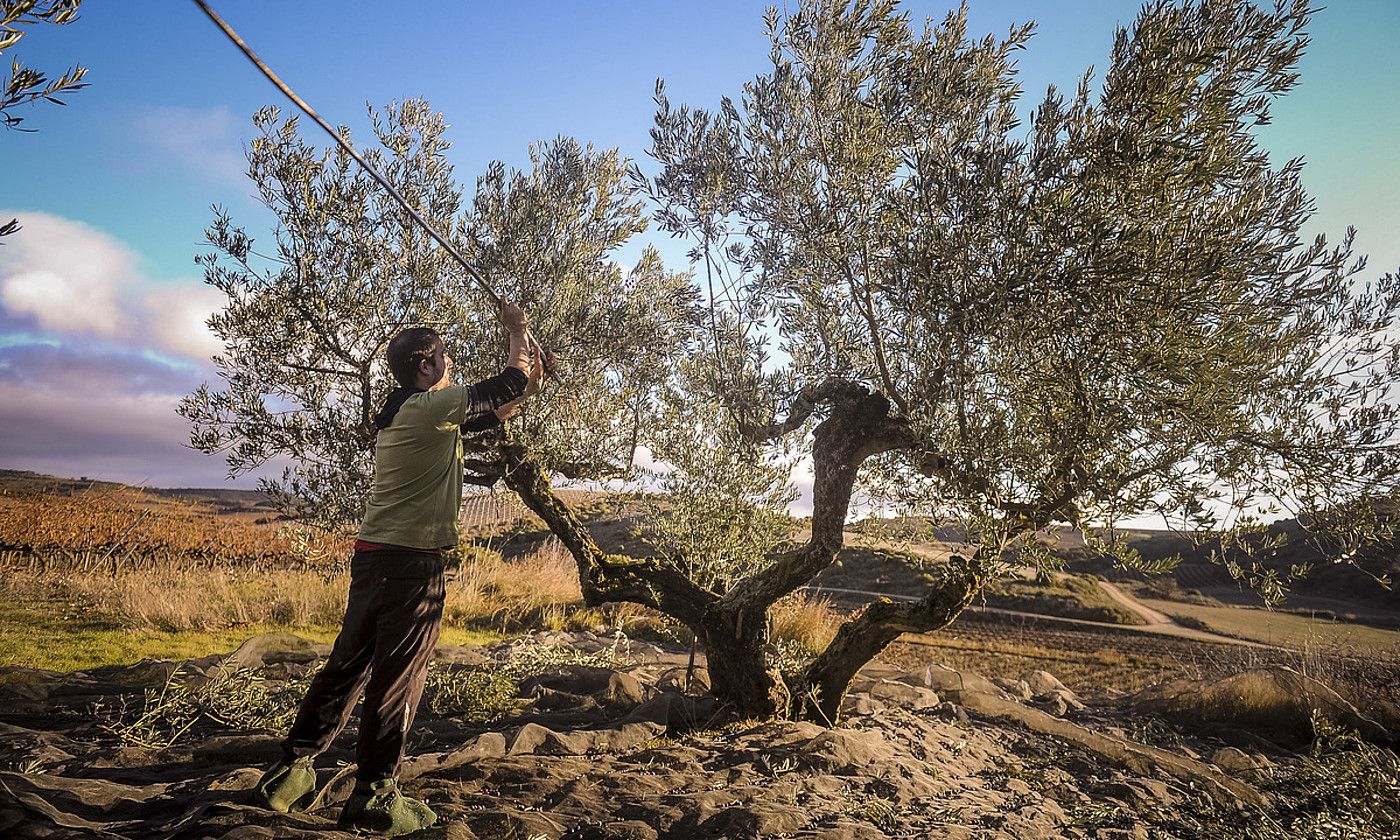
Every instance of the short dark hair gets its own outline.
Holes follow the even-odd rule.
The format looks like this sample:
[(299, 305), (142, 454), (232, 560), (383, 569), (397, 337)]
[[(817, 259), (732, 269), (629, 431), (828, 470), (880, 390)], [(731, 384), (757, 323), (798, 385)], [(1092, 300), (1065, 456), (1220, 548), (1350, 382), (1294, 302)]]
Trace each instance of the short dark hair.
[(426, 327), (413, 327), (401, 331), (390, 340), (387, 349), (387, 361), (391, 373), (400, 386), (411, 387), (417, 379), (419, 361), (431, 357), (436, 346), (441, 340), (440, 336), (434, 329)]

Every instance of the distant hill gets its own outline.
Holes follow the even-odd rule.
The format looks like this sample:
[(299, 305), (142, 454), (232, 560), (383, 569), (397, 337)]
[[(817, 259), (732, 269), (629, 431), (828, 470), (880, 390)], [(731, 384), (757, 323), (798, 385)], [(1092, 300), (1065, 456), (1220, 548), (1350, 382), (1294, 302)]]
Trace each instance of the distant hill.
[[(1330, 564), (1309, 540), (1296, 520), (1274, 522), (1268, 529), (1268, 535), (1285, 534), (1291, 541), (1263, 563), (1285, 574), (1293, 565), (1309, 565), (1313, 568), (1307, 577), (1291, 586), (1292, 600), (1302, 602), (1306, 599), (1326, 599), (1400, 610), (1400, 544), (1395, 540), (1374, 548), (1357, 561), (1375, 575), (1388, 574), (1393, 584), (1389, 590), (1382, 587), (1367, 573), (1349, 564)], [(1125, 537), (1128, 544), (1149, 561), (1178, 555), (1181, 559), (1172, 576), (1180, 590), (1197, 590), (1216, 598), (1234, 603), (1256, 603), (1257, 596), (1242, 589), (1224, 568), (1210, 560), (1211, 552), (1216, 545), (1209, 541), (1197, 546), (1188, 535), (1164, 531), (1128, 530)], [(1063, 534), (1055, 542), (1055, 548), (1073, 570), (1089, 572), (1111, 579), (1141, 579), (1146, 576), (1116, 568), (1113, 561), (1086, 547), (1078, 534)]]
[[(1392, 581), (1392, 589), (1381, 588), (1371, 576), (1349, 564), (1327, 564), (1320, 552), (1310, 544), (1296, 520), (1274, 522), (1267, 533), (1288, 535), (1291, 542), (1265, 563), (1285, 573), (1294, 564), (1307, 564), (1313, 567), (1309, 576), (1292, 587), (1290, 601), (1300, 607), (1308, 604), (1317, 609), (1345, 610), (1347, 604), (1367, 605), (1390, 611), (1400, 610), (1400, 544), (1396, 540), (1373, 549), (1358, 561), (1373, 574), (1388, 574)], [(1189, 534), (1152, 529), (1121, 529), (1124, 539), (1148, 561), (1174, 556), (1182, 558), (1171, 577), (1180, 590), (1198, 590), (1214, 598), (1236, 604), (1259, 604), (1259, 597), (1232, 579), (1223, 567), (1210, 561), (1212, 543), (1195, 544)], [(1112, 580), (1144, 580), (1147, 575), (1118, 568), (1114, 560), (1087, 546), (1080, 533), (1068, 530), (1041, 536), (1053, 552), (1063, 557), (1069, 570), (1094, 574)], [(934, 527), (919, 518), (871, 519), (854, 524), (850, 530), (869, 536), (896, 540), (935, 541), (956, 545), (966, 538), (958, 526), (945, 525)]]
[[(1369, 576), (1351, 565), (1324, 564), (1320, 553), (1300, 537), (1302, 529), (1295, 520), (1284, 520), (1270, 525), (1270, 533), (1284, 533), (1294, 540), (1268, 562), (1270, 566), (1285, 571), (1294, 564), (1312, 564), (1312, 574), (1292, 587), (1291, 602), (1321, 609), (1346, 609), (1346, 604), (1367, 605), (1389, 611), (1400, 611), (1400, 540), (1371, 550), (1361, 563), (1375, 574), (1388, 573), (1394, 585), (1386, 591)], [(1231, 579), (1225, 569), (1209, 560), (1211, 544), (1195, 545), (1188, 535), (1163, 530), (1125, 529), (1126, 541), (1149, 561), (1176, 555), (1182, 559), (1171, 577), (1181, 591), (1197, 590), (1213, 598), (1237, 604), (1256, 604), (1259, 598)], [(219, 514), (276, 514), (269, 498), (261, 492), (226, 488), (140, 488), (148, 494), (202, 505)], [(638, 511), (629, 496), (595, 491), (563, 491), (603, 541), (623, 539), (608, 526), (634, 526)], [(853, 524), (850, 530), (867, 536), (898, 540), (931, 541), (954, 546), (965, 538), (961, 530), (951, 525), (930, 529), (928, 522), (914, 518), (872, 519)], [(1067, 569), (1119, 580), (1145, 579), (1145, 575), (1117, 568), (1113, 560), (1089, 548), (1078, 533), (1064, 530), (1049, 540), (1052, 550), (1064, 557)], [(88, 478), (64, 478), (29, 471), (0, 469), (0, 492), (73, 494), (89, 489), (119, 489), (127, 485)]]
[[(258, 491), (220, 488), (157, 488), (145, 487), (140, 489), (152, 495), (205, 505), (218, 513), (275, 513), (268, 495)], [(120, 483), (82, 477), (76, 478), (59, 477), (23, 470), (0, 469), (0, 491), (15, 493), (54, 493), (67, 495), (91, 489), (106, 490), (120, 489), (129, 486)]]

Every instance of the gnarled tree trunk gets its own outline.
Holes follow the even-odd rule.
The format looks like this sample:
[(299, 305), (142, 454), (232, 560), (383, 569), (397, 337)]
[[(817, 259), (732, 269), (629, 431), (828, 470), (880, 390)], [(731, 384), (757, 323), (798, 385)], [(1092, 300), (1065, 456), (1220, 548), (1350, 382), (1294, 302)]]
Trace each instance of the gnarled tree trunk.
[(870, 456), (914, 444), (903, 424), (890, 416), (890, 401), (854, 383), (829, 380), (804, 392), (786, 422), (748, 431), (755, 437), (778, 436), (799, 427), (821, 404), (829, 409), (814, 431), (814, 485), (811, 536), (805, 545), (772, 556), (766, 566), (741, 580), (722, 595), (700, 587), (676, 569), (656, 559), (609, 554), (599, 548), (584, 526), (553, 490), (544, 471), (519, 444), (504, 440), (497, 443), (503, 480), (564, 544), (577, 562), (585, 604), (592, 605), (621, 600), (647, 605), (684, 623), (705, 646), (712, 692), (732, 715), (757, 718), (792, 716), (829, 724), (835, 723), (842, 699), (855, 673), (903, 632), (930, 632), (950, 624), (984, 585), (986, 571), (983, 559), (954, 557), (937, 585), (916, 604), (875, 603), (841, 627), (830, 645), (790, 688), (766, 660), (768, 610), (777, 600), (804, 585), (834, 561), (843, 544), (845, 522), (859, 467)]

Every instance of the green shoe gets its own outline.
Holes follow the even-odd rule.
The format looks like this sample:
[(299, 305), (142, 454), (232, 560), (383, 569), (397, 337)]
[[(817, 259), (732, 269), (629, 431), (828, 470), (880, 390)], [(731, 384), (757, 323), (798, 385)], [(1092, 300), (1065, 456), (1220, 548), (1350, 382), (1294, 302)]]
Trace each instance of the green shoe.
[(264, 774), (255, 788), (255, 799), (264, 806), (279, 812), (302, 811), (314, 800), (317, 787), (317, 778), (312, 756), (299, 757), (292, 762), (280, 761)]
[(338, 828), (366, 830), (390, 836), (405, 834), (431, 826), (436, 822), (437, 816), (425, 803), (402, 795), (395, 780), (391, 778), (375, 782), (366, 789), (358, 786), (347, 801), (340, 816)]

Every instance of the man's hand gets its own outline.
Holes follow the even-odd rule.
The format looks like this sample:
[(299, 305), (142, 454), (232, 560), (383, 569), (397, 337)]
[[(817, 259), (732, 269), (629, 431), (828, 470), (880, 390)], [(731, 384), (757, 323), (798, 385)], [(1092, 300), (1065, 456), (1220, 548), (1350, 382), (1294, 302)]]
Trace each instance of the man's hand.
[(503, 301), (498, 312), (498, 318), (501, 324), (512, 334), (522, 334), (528, 326), (529, 320), (523, 309), (516, 303), (508, 301)]

